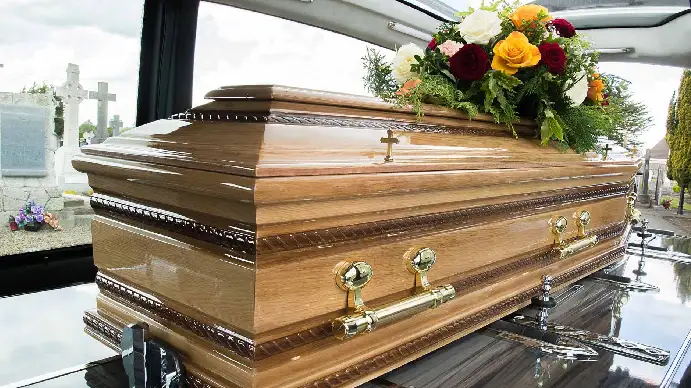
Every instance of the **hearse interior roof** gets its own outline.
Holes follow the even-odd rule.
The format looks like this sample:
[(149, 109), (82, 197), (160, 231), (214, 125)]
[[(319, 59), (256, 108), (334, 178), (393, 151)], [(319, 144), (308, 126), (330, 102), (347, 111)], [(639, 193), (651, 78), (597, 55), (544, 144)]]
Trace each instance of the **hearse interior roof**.
[[(601, 52), (601, 61), (635, 62), (691, 68), (691, 4), (690, 0), (639, 0), (635, 1), (619, 0), (539, 0), (534, 2), (548, 7), (554, 16), (566, 18), (594, 42), (594, 47)], [(456, 10), (467, 8), (467, 0), (228, 0), (212, 0), (217, 3), (229, 5), (307, 24), (340, 33), (384, 47), (393, 49), (408, 42), (413, 42), (421, 46), (425, 45), (441, 22), (459, 20), (455, 15)]]

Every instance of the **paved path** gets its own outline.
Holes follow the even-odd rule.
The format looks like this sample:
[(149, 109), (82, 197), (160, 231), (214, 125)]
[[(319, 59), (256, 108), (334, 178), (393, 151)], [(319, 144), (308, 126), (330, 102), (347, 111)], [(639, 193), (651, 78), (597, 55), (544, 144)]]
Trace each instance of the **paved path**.
[(650, 208), (639, 208), (644, 218), (648, 219), (650, 221), (649, 228), (667, 230), (673, 231), (679, 235), (691, 236), (691, 217), (680, 216), (676, 216), (674, 212), (662, 209)]

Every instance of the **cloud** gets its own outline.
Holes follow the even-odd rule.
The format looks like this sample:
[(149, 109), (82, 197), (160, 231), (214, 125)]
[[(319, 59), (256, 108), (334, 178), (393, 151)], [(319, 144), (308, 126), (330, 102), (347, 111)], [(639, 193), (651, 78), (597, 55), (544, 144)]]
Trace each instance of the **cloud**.
[[(141, 12), (142, 0), (111, 1), (73, 0), (58, 2), (39, 0), (3, 0), (0, 6), (0, 61), (6, 66), (0, 70), (0, 91), (16, 91), (35, 82), (44, 82), (60, 86), (65, 80), (67, 63), (74, 63), (80, 66), (80, 82), (86, 89), (95, 90), (99, 81), (109, 82), (109, 92), (117, 94), (117, 102), (109, 104), (109, 115), (120, 114), (126, 126), (132, 125), (135, 121), (141, 22)], [(80, 106), (80, 121), (96, 120), (96, 101), (85, 101)]]

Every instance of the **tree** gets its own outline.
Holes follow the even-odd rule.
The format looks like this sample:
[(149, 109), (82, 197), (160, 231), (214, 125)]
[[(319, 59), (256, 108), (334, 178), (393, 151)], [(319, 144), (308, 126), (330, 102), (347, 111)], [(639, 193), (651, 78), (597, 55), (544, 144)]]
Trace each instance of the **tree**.
[(44, 82), (40, 85), (35, 82), (28, 89), (25, 85), (20, 92), (22, 93), (39, 94), (44, 94), (52, 92), (53, 98), (56, 102), (55, 115), (54, 121), (55, 125), (54, 128), (54, 132), (58, 137), (62, 137), (64, 130), (64, 104), (61, 97), (58, 97), (56, 93), (53, 85), (49, 85)]
[(95, 133), (97, 128), (90, 120), (87, 120), (79, 126), (79, 137), (80, 139), (84, 138), (84, 133), (88, 132), (92, 132)]
[(684, 70), (677, 95), (677, 99), (675, 104), (670, 104), (670, 111), (668, 115), (668, 125), (666, 138), (670, 148), (670, 154), (667, 165), (670, 177), (675, 180), (681, 188), (680, 192), (678, 213), (683, 215), (684, 195), (686, 189), (691, 183), (691, 70)]
[(605, 88), (604, 92), (607, 96), (606, 105), (602, 107), (606, 110), (611, 121), (611, 127), (609, 130), (605, 129), (606, 134), (609, 139), (630, 150), (634, 148), (638, 149), (642, 144), (640, 137), (643, 131), (651, 126), (652, 122), (652, 118), (646, 105), (639, 101), (633, 100), (633, 95), (629, 88), (631, 83), (627, 80), (612, 74), (602, 74), (601, 77), (605, 82)]

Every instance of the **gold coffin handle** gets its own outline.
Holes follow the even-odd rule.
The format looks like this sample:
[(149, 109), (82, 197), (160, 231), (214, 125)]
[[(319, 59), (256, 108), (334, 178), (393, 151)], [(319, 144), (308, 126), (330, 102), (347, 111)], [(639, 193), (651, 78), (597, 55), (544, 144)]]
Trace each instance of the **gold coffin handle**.
[[(371, 278), (373, 272), (368, 264), (364, 262), (343, 263), (336, 267), (336, 282), (338, 286), (348, 292), (348, 306), (349, 314), (339, 317), (332, 322), (333, 333), (336, 338), (342, 340), (354, 337), (359, 334), (372, 331), (379, 327), (439, 306), (455, 297), (455, 288), (450, 285), (443, 285), (436, 287), (431, 287), (427, 282), (426, 273), (436, 261), (436, 256), (430, 248), (423, 248), (408, 256), (411, 263), (406, 264), (407, 270), (415, 275), (416, 294), (398, 301), (373, 309), (367, 308), (362, 300), (361, 289)], [(348, 274), (364, 273), (370, 278), (357, 284), (349, 281)], [(350, 293), (357, 294), (356, 298), (351, 297)], [(352, 299), (357, 299), (359, 303), (353, 303)]]
[(562, 216), (558, 217), (556, 221), (552, 223), (552, 231), (555, 236), (555, 245), (554, 250), (555, 256), (559, 259), (565, 259), (593, 246), (598, 243), (598, 236), (594, 235), (587, 235), (586, 230), (586, 226), (591, 222), (591, 214), (586, 210), (582, 210), (575, 213), (573, 217), (575, 219), (578, 230), (577, 236), (577, 240), (567, 244), (563, 242), (562, 235), (565, 231), (567, 226), (567, 222), (566, 218)]

